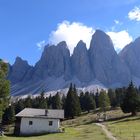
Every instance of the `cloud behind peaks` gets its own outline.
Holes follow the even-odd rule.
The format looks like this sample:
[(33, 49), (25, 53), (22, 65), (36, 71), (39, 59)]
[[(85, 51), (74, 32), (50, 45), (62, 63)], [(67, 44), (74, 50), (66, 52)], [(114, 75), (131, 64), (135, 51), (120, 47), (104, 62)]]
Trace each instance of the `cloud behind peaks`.
[(60, 42), (61, 41), (66, 41), (71, 54), (73, 53), (74, 48), (80, 40), (82, 40), (86, 43), (87, 47), (88, 48), (89, 48), (90, 42), (92, 36), (95, 31), (92, 27), (89, 27), (79, 22), (74, 22), (70, 23), (69, 21), (63, 21), (62, 23), (58, 24), (56, 31), (52, 31), (52, 33), (50, 35), (49, 42), (52, 44), (56, 44)]
[(134, 9), (133, 9), (128, 13), (128, 17), (130, 20), (139, 21), (140, 21), (140, 8), (138, 7), (134, 7)]
[[(79, 22), (74, 22), (70, 23), (69, 21), (63, 21), (63, 22), (58, 24), (56, 30), (51, 32), (49, 39), (49, 43), (51, 44), (55, 44), (55, 45), (62, 41), (66, 41), (71, 54), (73, 53), (74, 47), (76, 47), (77, 43), (81, 40), (82, 40), (86, 43), (87, 49), (89, 49), (91, 38), (95, 31), (96, 30), (92, 27), (89, 27)], [(118, 32), (114, 31), (110, 31), (106, 32), (110, 37), (111, 38), (114, 45), (115, 50), (118, 52), (124, 47), (132, 41), (132, 38), (126, 30), (122, 30)], [(123, 24), (119, 21), (117, 20), (113, 21), (117, 24)]]
[(118, 52), (121, 50), (128, 44), (133, 40), (132, 38), (126, 30), (123, 30), (119, 32), (107, 32), (107, 33), (110, 37), (111, 38), (114, 45), (115, 50)]

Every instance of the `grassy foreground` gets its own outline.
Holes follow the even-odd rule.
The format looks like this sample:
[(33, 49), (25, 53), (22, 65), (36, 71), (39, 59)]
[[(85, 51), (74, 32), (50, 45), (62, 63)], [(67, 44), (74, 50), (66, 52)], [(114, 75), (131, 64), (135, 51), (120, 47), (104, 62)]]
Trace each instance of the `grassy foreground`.
[(33, 140), (86, 140), (84, 139), (93, 140), (107, 140), (104, 134), (100, 129), (100, 128), (92, 124), (90, 125), (81, 125), (74, 128), (75, 127), (72, 127), (66, 128), (66, 132), (64, 133), (54, 134), (50, 134), (41, 136), (27, 137), (6, 137), (6, 136), (0, 139), (5, 140), (28, 140), (26, 139)]
[(108, 130), (112, 132), (115, 137), (117, 137), (118, 140), (140, 140), (140, 116), (136, 116), (138, 117), (129, 117), (115, 121), (112, 121), (104, 124), (108, 125), (107, 126)]
[[(21, 137), (9, 136), (0, 137), (0, 140), (87, 140), (108, 140), (108, 139), (101, 128), (101, 127), (96, 126), (94, 123), (96, 119), (96, 114), (92, 113), (88, 113), (90, 114), (84, 114), (79, 117), (75, 119), (64, 121), (62, 124), (64, 128), (65, 126), (65, 132), (63, 133), (52, 134), (48, 134), (40, 136), (25, 137)], [(140, 116), (134, 117), (129, 117), (130, 114), (125, 114), (119, 109), (117, 110), (109, 111), (108, 110), (107, 115), (109, 119), (113, 119), (116, 118), (116, 120), (110, 121), (104, 123), (107, 127), (109, 131), (111, 131), (113, 135), (118, 139), (116, 140), (140, 140)]]
[(97, 126), (93, 123), (91, 122), (95, 120), (95, 115), (91, 113), (90, 114), (84, 115), (75, 119), (66, 121), (63, 122), (63, 126), (65, 127), (65, 131), (64, 133), (50, 134), (40, 136), (24, 137), (23, 137), (5, 136), (0, 138), (0, 140), (86, 140), (84, 139), (93, 140), (108, 140), (100, 127)]

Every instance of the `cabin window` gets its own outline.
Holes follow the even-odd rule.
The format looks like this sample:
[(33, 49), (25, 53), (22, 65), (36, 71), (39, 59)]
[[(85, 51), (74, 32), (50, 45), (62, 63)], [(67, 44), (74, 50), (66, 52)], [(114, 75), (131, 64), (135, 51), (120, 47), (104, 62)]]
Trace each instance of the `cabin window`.
[(29, 121), (29, 125), (32, 125), (34, 123), (31, 121)]
[(49, 126), (52, 126), (53, 125), (53, 121), (49, 121)]

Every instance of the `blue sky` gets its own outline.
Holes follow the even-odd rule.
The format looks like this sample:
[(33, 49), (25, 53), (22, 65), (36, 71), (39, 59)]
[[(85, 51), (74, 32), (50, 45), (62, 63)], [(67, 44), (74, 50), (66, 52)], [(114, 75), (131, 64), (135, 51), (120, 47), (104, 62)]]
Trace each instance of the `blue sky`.
[[(28, 61), (30, 65), (34, 65), (39, 59), (43, 50), (42, 45), (46, 44), (49, 42), (55, 44), (64, 39), (69, 42), (70, 49), (72, 49), (75, 44), (70, 42), (76, 42), (79, 38), (76, 40), (74, 40), (74, 30), (78, 31), (77, 32), (77, 36), (81, 35), (80, 30), (88, 36), (82, 36), (83, 40), (88, 41), (87, 37), (94, 33), (95, 29), (100, 29), (106, 32), (113, 39), (113, 43), (121, 46), (123, 44), (119, 44), (123, 37), (125, 41), (124, 44), (128, 43), (136, 38), (140, 36), (140, 1), (138, 0), (66, 0), (5, 0), (0, 0), (0, 58), (4, 59), (13, 64), (17, 55)], [(71, 40), (68, 39), (71, 38)]]

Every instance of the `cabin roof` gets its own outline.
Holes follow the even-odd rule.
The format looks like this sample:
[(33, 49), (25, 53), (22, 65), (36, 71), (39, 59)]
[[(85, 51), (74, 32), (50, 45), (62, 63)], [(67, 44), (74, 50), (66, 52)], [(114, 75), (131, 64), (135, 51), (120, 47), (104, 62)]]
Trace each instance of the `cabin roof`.
[(25, 117), (40, 118), (45, 118), (60, 119), (64, 119), (64, 110), (54, 109), (40, 109), (30, 108), (26, 108), (24, 109), (20, 112), (17, 114), (16, 113), (16, 117)]

